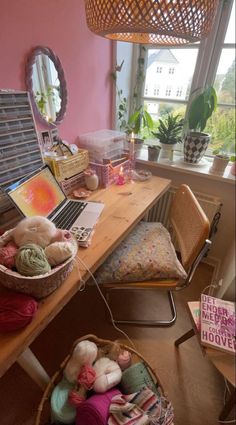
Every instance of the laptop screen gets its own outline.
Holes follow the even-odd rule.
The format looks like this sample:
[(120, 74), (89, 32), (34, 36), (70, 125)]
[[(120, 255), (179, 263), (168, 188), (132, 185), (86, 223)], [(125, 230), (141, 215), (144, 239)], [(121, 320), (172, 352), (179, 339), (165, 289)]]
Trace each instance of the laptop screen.
[(18, 209), (22, 212), (25, 217), (29, 217), (37, 215), (47, 217), (58, 207), (60, 203), (66, 199), (64, 194), (48, 167), (44, 167), (32, 175), (24, 178), (18, 182), (16, 182), (7, 188), (6, 191)]

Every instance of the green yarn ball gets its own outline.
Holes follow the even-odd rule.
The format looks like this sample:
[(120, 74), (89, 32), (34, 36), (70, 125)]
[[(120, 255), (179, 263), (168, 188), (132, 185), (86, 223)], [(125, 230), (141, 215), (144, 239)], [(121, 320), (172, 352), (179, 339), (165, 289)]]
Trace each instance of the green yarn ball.
[(51, 267), (48, 261), (43, 248), (38, 245), (34, 244), (27, 244), (21, 247), (20, 247), (17, 253), (16, 258), (16, 262), (15, 262), (17, 270), (19, 273), (25, 276), (36, 276), (45, 274), (51, 270)]

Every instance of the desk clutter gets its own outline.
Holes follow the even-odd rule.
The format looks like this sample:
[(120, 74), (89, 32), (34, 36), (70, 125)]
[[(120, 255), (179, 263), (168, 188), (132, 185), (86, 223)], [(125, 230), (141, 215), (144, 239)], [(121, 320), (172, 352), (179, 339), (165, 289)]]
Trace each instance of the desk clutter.
[(174, 417), (172, 404), (168, 401), (158, 377), (151, 367), (139, 353), (134, 349), (116, 341), (104, 340), (92, 335), (87, 335), (75, 341), (70, 352), (50, 381), (44, 393), (38, 409), (35, 425), (57, 424), (94, 425), (134, 424), (139, 425), (149, 424), (172, 425)]
[(38, 216), (25, 218), (18, 223), (16, 227), (4, 233), (0, 238), (0, 283), (4, 286), (8, 288), (40, 299), (48, 295), (60, 286), (72, 269), (73, 265), (73, 261), (78, 249), (77, 243), (73, 236), (70, 232), (57, 228), (51, 221), (44, 217)]

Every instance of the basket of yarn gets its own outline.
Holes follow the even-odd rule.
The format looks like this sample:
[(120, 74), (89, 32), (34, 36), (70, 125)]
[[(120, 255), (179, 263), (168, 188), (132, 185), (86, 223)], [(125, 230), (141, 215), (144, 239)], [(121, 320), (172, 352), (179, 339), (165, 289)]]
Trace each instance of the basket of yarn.
[(43, 217), (35, 216), (21, 220), (16, 227), (5, 232), (0, 238), (0, 284), (12, 290), (33, 296), (37, 299), (44, 298), (58, 288), (73, 269), (73, 261), (77, 253), (78, 247), (77, 242), (69, 232), (56, 228), (54, 224), (49, 220)]
[(141, 354), (131, 347), (117, 341), (106, 340), (90, 334), (77, 339), (74, 343), (69, 354), (52, 377), (45, 390), (39, 405), (34, 425), (64, 424), (83, 425), (95, 425), (126, 424), (129, 418), (130, 423), (146, 423), (164, 425), (173, 425), (173, 408), (167, 397), (159, 378), (154, 370)]

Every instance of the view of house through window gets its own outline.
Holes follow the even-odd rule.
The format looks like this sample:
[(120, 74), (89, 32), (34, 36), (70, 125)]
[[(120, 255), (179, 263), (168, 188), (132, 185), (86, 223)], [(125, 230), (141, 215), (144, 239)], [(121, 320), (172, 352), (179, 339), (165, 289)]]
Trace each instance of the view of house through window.
[[(144, 103), (146, 106), (148, 111), (152, 116), (153, 120), (156, 121), (165, 114), (173, 111), (183, 116), (185, 115), (185, 111), (190, 91), (194, 71), (198, 52), (198, 46), (193, 48), (183, 49), (155, 49), (149, 48), (147, 54), (147, 63), (144, 93)], [(163, 71), (160, 73), (160, 69)]]

